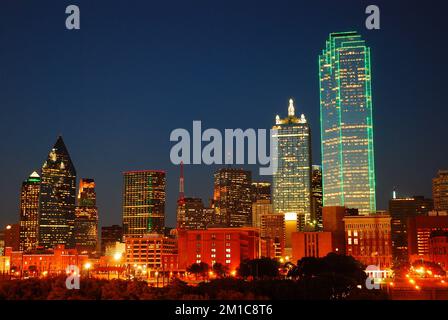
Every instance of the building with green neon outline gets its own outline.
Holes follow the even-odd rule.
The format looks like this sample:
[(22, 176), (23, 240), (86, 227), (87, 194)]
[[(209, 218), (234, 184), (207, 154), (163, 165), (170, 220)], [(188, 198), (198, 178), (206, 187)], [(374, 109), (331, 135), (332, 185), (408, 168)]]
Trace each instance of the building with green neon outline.
[(349, 208), (357, 208), (360, 214), (365, 215), (376, 212), (374, 152), (372, 109), (370, 48), (366, 46), (365, 42), (357, 32), (340, 32), (331, 34), (326, 42), (326, 46), (319, 58), (320, 108), (323, 193), (323, 206), (345, 206)]

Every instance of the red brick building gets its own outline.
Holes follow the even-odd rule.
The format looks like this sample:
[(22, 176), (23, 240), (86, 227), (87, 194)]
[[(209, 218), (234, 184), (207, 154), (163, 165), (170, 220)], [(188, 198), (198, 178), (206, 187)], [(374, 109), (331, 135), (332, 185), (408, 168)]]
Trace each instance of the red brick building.
[(333, 251), (332, 246), (332, 236), (331, 232), (293, 232), (292, 235), (292, 261), (295, 263), (304, 257), (325, 257), (329, 253)]
[(76, 265), (80, 271), (88, 260), (88, 255), (79, 255), (76, 249), (66, 249), (64, 245), (60, 245), (52, 250), (44, 250), (40, 251), (38, 250), (28, 253), (24, 253), (20, 251), (13, 251), (11, 247), (6, 248), (5, 253), (10, 259), (10, 272), (17, 276), (44, 276), (49, 275), (62, 274), (66, 272), (66, 268), (70, 265)]
[[(153, 270), (173, 271), (177, 270), (178, 265), (177, 258), (177, 239), (166, 237), (162, 235), (152, 234), (143, 237), (131, 238), (125, 238), (126, 256), (126, 265), (141, 266)], [(165, 270), (165, 265), (167, 269)]]
[(434, 262), (438, 264), (446, 271), (448, 267), (448, 232), (444, 231), (433, 231), (430, 236), (430, 249), (429, 247), (430, 255), (430, 261)]
[(391, 267), (392, 263), (391, 223), (391, 217), (388, 215), (378, 215), (360, 216), (344, 216), (346, 247), (346, 254), (352, 256), (357, 260), (366, 265), (373, 265), (380, 266), (382, 269)]
[(274, 246), (274, 252), (270, 252), (266, 257), (276, 258), (280, 258), (284, 255), (285, 247), (285, 222), (283, 214), (262, 214), (260, 217), (261, 228), (260, 229), (260, 236), (264, 239), (272, 239), (268, 243), (267, 248), (270, 249), (269, 243), (272, 243)]
[(230, 272), (236, 270), (242, 260), (249, 259), (255, 259), (260, 257), (261, 245), (259, 229), (253, 228), (245, 227), (243, 228), (212, 228), (205, 230), (179, 230), (178, 236), (179, 252), (179, 268), (185, 269), (192, 264), (203, 262), (211, 266), (216, 263), (220, 263), (229, 267)]
[(426, 216), (417, 216), (409, 219), (408, 226), (408, 246), (410, 261), (411, 263), (417, 260), (430, 260), (430, 237), (432, 232), (439, 230), (444, 231), (448, 231), (448, 215), (431, 215)]

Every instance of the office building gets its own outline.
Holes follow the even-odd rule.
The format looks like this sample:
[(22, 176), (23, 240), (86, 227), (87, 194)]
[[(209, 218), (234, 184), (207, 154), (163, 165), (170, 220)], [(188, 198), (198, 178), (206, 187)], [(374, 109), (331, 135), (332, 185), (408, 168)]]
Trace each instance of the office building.
[(74, 248), (74, 233), (75, 213), (76, 191), (76, 171), (62, 137), (59, 136), (42, 167), (40, 195), (39, 222), (39, 245), (46, 249), (54, 248), (57, 245), (63, 245), (68, 248)]
[(284, 214), (293, 213), (297, 219), (297, 226), (298, 230), (303, 230), (310, 227), (311, 219), (311, 135), (310, 128), (304, 115), (296, 118), (295, 113), (294, 100), (289, 99), (288, 116), (282, 120), (277, 114), (275, 126), (273, 127), (274, 153), (273, 158), (277, 163), (277, 169), (273, 175), (273, 209), (275, 213), (280, 213)]
[(371, 78), (370, 49), (365, 42), (357, 32), (339, 32), (330, 34), (329, 38), (326, 42), (326, 46), (319, 58), (321, 134), (322, 173), (323, 179), (323, 206), (342, 206), (359, 209), (361, 216), (376, 212), (374, 151), (373, 130)]
[(109, 226), (103, 226), (101, 229), (101, 253), (103, 256), (106, 252), (106, 248), (111, 245), (115, 245), (116, 242), (123, 242), (123, 229), (121, 226), (117, 225), (113, 225)]
[(20, 198), (20, 251), (28, 251), (36, 249), (38, 245), (39, 210), (40, 183), (41, 181), (40, 176), (34, 171), (22, 184)]
[(392, 253), (391, 230), (391, 216), (377, 214), (366, 216), (344, 216), (346, 247), (346, 254), (352, 256), (366, 266), (373, 265), (377, 266), (381, 269), (392, 268)]
[(166, 194), (165, 190), (166, 184), (166, 176), (165, 171), (147, 170), (141, 171), (132, 171), (124, 172), (123, 177), (123, 233), (125, 237), (139, 237), (150, 233), (163, 234), (165, 225), (165, 208)]
[(75, 244), (78, 251), (82, 254), (90, 254), (95, 253), (98, 249), (98, 210), (96, 204), (96, 198), (95, 183), (93, 179), (81, 179), (80, 182), (78, 196), (78, 204), (75, 211)]
[(217, 171), (214, 175), (214, 194), (215, 218), (215, 222), (217, 225), (221, 225), (229, 227), (244, 227), (251, 226), (252, 222), (252, 211), (251, 188), (251, 172), (246, 170), (229, 168), (224, 168)]
[(448, 211), (448, 170), (439, 170), (437, 176), (432, 180), (433, 185), (432, 187), (433, 191), (434, 205), (434, 209), (438, 211)]
[(396, 192), (389, 202), (389, 213), (391, 217), (392, 247), (393, 258), (395, 263), (407, 263), (409, 259), (408, 254), (408, 219), (418, 216), (426, 216), (433, 208), (433, 201), (422, 196), (406, 197), (401, 198), (396, 196)]

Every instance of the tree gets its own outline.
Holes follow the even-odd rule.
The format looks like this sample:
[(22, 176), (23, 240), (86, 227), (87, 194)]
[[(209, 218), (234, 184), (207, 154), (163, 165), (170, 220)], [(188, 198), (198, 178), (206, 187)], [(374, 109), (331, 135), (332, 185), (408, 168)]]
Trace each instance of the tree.
[(279, 277), (279, 262), (276, 260), (268, 258), (260, 258), (262, 259), (246, 260), (241, 262), (238, 269), (238, 273), (241, 277), (246, 278), (251, 277), (255, 279), (271, 279)]
[(225, 277), (229, 274), (229, 270), (228, 266), (224, 265), (220, 263), (215, 263), (212, 268), (213, 272), (216, 273), (217, 277), (221, 278)]
[[(334, 253), (330, 253), (325, 257), (321, 258), (309, 257), (305, 257), (298, 261), (297, 267), (290, 271), (289, 276), (299, 278), (307, 291), (312, 295), (314, 290), (319, 291), (319, 295), (326, 295), (330, 293), (328, 298), (333, 299), (339, 299), (344, 298), (358, 285), (364, 285), (367, 277), (363, 265), (352, 257)], [(309, 290), (310, 285), (314, 289)]]
[(198, 275), (202, 275), (203, 279), (204, 279), (209, 270), (209, 266), (207, 263), (201, 262), (199, 263), (195, 263), (188, 267), (187, 268), (187, 272), (189, 272), (195, 274), (196, 280), (197, 280)]

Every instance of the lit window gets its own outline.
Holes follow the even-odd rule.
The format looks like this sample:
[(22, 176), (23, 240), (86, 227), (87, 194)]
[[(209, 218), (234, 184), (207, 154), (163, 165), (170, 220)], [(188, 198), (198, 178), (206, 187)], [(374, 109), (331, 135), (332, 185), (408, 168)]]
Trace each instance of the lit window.
[(352, 243), (352, 238), (348, 238), (348, 244), (351, 245)]
[(226, 252), (230, 253), (232, 251), (230, 250), (232, 249), (228, 248), (227, 247)]
[(358, 244), (358, 240), (356, 237), (354, 240), (354, 244), (357, 245)]

